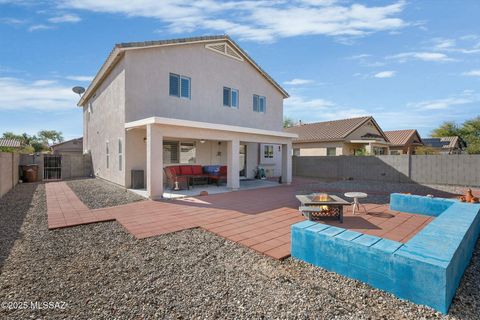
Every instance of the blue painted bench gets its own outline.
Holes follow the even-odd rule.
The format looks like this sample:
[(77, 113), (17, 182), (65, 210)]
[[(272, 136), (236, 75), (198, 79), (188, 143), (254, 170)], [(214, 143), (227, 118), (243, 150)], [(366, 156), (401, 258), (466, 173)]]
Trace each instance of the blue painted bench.
[(429, 306), (443, 313), (447, 313), (463, 274), (470, 261), (480, 230), (480, 205), (463, 203), (449, 199), (442, 199), (400, 194), (391, 194), (390, 205), (392, 210), (427, 215), (437, 217), (405, 244), (340, 228), (309, 221), (300, 222), (291, 227), (291, 253), (293, 257), (326, 269), (367, 283), (375, 287), (392, 293), (401, 298)]

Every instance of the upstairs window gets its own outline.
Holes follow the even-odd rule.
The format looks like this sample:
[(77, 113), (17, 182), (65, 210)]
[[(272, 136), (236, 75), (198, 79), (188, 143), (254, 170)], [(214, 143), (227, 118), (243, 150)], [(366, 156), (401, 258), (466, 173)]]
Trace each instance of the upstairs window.
[(266, 98), (265, 96), (253, 95), (253, 111), (256, 112), (262, 112), (262, 113), (266, 112)]
[(169, 92), (170, 96), (174, 96), (184, 98), (190, 99), (191, 97), (191, 79), (188, 77), (176, 74), (170, 73), (169, 78)]
[(226, 87), (224, 87), (223, 90), (223, 105), (228, 107), (237, 108), (238, 108), (239, 103), (238, 102), (239, 96), (238, 91), (239, 90)]

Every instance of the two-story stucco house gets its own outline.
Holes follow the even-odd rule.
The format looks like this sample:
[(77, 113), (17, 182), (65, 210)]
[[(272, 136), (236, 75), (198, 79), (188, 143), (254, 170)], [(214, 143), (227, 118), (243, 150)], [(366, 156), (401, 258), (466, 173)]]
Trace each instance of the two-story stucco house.
[(296, 134), (283, 132), (283, 99), (288, 97), (288, 93), (262, 69), (229, 36), (209, 36), (172, 40), (117, 44), (78, 103), (83, 108), (84, 126), (83, 152), (91, 154), (95, 175), (126, 187), (131, 185), (131, 170), (145, 170), (147, 194), (153, 199), (160, 198), (163, 193), (163, 167), (174, 163), (215, 164), (227, 165), (227, 186), (232, 189), (239, 188), (240, 174), (248, 178), (253, 178), (255, 167), (262, 165), (274, 175), (281, 176), (284, 183), (291, 183), (291, 167), (292, 139)]

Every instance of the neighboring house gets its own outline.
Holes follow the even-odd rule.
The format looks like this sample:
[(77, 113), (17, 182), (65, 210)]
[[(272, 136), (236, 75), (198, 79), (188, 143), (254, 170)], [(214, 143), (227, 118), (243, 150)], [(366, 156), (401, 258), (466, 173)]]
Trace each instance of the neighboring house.
[(376, 122), (373, 117), (360, 117), (354, 118), (306, 124), (302, 124), (291, 127), (285, 128), (285, 132), (297, 134), (299, 138), (294, 138), (293, 143), (294, 155), (301, 156), (331, 156), (348, 155), (371, 154), (379, 155), (388, 154), (389, 140)]
[(416, 148), (423, 145), (422, 140), (417, 130), (413, 129), (408, 130), (402, 130), (386, 131), (384, 132), (387, 137), (391, 143), (389, 147), (390, 153), (392, 155), (410, 154), (413, 155), (416, 153)]
[(425, 146), (431, 148), (435, 152), (441, 154), (459, 154), (463, 153), (467, 146), (466, 142), (462, 138), (458, 136), (450, 136), (448, 137), (426, 138), (423, 141)]
[(20, 140), (12, 139), (0, 138), (0, 147), (8, 148), (19, 149), (22, 147), (22, 144)]
[(82, 154), (83, 150), (83, 138), (77, 138), (75, 139), (74, 139), (55, 144), (50, 146), (51, 150), (53, 154)]
[(291, 183), (291, 151), (294, 134), (283, 132), (283, 99), (288, 97), (287, 92), (276, 82), (228, 36), (209, 36), (183, 39), (117, 44), (78, 103), (83, 108), (84, 124), (84, 152), (91, 153), (94, 171), (97, 176), (127, 187), (131, 187), (131, 170), (145, 170), (147, 191), (151, 198), (160, 198), (163, 193), (163, 167), (171, 164), (186, 163), (207, 165), (212, 164), (222, 164), (228, 166), (227, 185), (232, 189), (239, 188), (240, 174), (252, 179), (257, 165), (268, 167), (286, 183)]

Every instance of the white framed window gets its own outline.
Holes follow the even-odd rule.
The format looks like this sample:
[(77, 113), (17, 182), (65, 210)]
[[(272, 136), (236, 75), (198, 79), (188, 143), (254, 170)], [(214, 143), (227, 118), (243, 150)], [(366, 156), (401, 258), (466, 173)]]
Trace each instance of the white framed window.
[(253, 94), (253, 110), (254, 112), (258, 112), (265, 113), (266, 111), (266, 97)]
[(196, 146), (195, 142), (165, 141), (163, 143), (163, 160), (165, 164), (192, 164), (196, 163)]
[(108, 170), (109, 166), (110, 155), (109, 148), (109, 143), (110, 142), (106, 141), (106, 167)]
[(188, 77), (176, 74), (170, 73), (169, 76), (169, 95), (172, 96), (189, 99), (191, 98), (191, 79)]
[(264, 145), (264, 158), (270, 158), (270, 159), (274, 157), (274, 146), (272, 145)]
[(119, 171), (122, 171), (123, 169), (123, 151), (122, 140), (120, 137), (118, 140), (118, 167)]
[(192, 164), (196, 163), (196, 146), (194, 142), (181, 142), (180, 145), (180, 163), (185, 163)]
[(228, 87), (224, 87), (223, 90), (223, 105), (227, 107), (238, 108), (239, 106), (239, 93), (237, 89), (233, 89)]
[(334, 147), (327, 147), (327, 156), (336, 156), (336, 148)]

